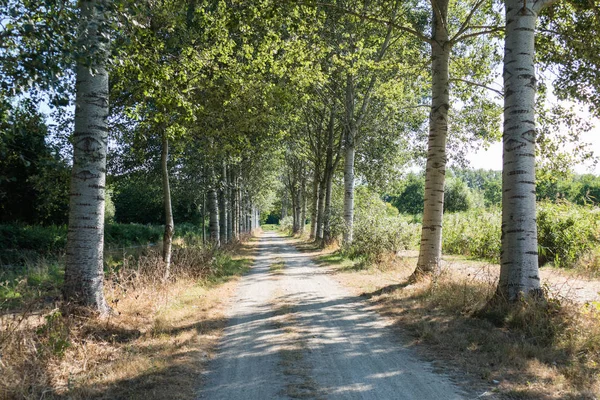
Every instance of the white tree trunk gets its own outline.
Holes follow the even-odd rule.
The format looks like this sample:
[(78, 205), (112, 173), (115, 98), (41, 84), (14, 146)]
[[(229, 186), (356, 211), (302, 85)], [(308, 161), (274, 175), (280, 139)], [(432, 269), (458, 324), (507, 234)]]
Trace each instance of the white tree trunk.
[(352, 129), (349, 129), (346, 135), (344, 175), (344, 215), (345, 227), (343, 241), (345, 245), (350, 245), (353, 240), (354, 201), (354, 162), (355, 156), (354, 133)]
[(538, 263), (535, 181), (535, 148), (536, 130), (534, 109), (537, 83), (534, 66), (535, 28), (539, 11), (551, 2), (512, 0), (505, 0), (506, 21), (504, 66), (504, 121), (503, 144), (503, 182), (501, 271), (497, 294), (508, 300), (516, 300), (522, 295), (541, 295)]
[(319, 200), (319, 164), (317, 164), (313, 175), (312, 186), (312, 198), (310, 220), (311, 218), (311, 229), (309, 238), (313, 240), (316, 238), (317, 232), (317, 219)]
[(437, 9), (433, 14), (432, 66), (432, 101), (429, 120), (428, 154), (427, 155), (423, 220), (419, 256), (415, 275), (426, 273), (439, 273), (441, 265), (442, 231), (446, 161), (446, 142), (448, 130), (449, 92), (449, 61), (451, 48), (447, 28), (447, 20), (448, 0), (436, 0), (432, 2)]
[(97, 49), (86, 61), (79, 60), (77, 64), (75, 126), (73, 137), (73, 167), (71, 175), (69, 217), (66, 257), (65, 281), (63, 291), (66, 300), (74, 303), (92, 308), (102, 315), (108, 314), (110, 309), (105, 299), (103, 289), (104, 278), (103, 267), (104, 223), (106, 159), (108, 134), (107, 118), (109, 110), (108, 72), (104, 69), (107, 56), (106, 47), (100, 36), (105, 33), (103, 12), (106, 12), (106, 2), (102, 0), (81, 0), (80, 5), (81, 13), (79, 30), (80, 38), (80, 48)]
[(220, 247), (219, 217), (219, 212), (218, 197), (216, 187), (216, 179), (214, 170), (211, 166), (211, 179), (210, 188), (208, 194), (208, 205), (210, 218), (209, 221), (209, 225), (210, 239), (212, 244), (217, 247)]
[(165, 263), (164, 280), (168, 280), (170, 273), (172, 246), (172, 240), (174, 232), (174, 223), (172, 209), (168, 165), (169, 149), (168, 140), (165, 133), (163, 134), (162, 141), (161, 164), (162, 177), (165, 220), (165, 226), (163, 240), (163, 262)]
[(228, 209), (226, 190), (227, 186), (227, 170), (226, 165), (224, 162), (223, 164), (221, 180), (221, 187), (219, 193), (219, 211), (220, 215), (219, 219), (220, 225), (220, 242), (225, 245), (228, 241), (227, 233)]

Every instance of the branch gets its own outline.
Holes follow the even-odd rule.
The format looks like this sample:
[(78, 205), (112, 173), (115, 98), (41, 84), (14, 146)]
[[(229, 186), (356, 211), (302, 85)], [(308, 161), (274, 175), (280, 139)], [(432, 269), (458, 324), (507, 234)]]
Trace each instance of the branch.
[(470, 85), (481, 87), (496, 93), (497, 94), (501, 97), (503, 97), (504, 95), (505, 94), (501, 91), (488, 86), (483, 84), (468, 80), (459, 78), (452, 78), (448, 80), (451, 82), (453, 81), (457, 82), (461, 82), (466, 83)]
[(430, 0), (431, 5), (435, 15), (439, 20), (442, 24), (443, 28), (448, 32), (447, 21), (445, 21), (443, 17), (440, 9), (435, 0)]
[(535, 0), (532, 9), (538, 14), (545, 8), (549, 7), (550, 6), (554, 3), (558, 1), (559, 0)]
[(500, 27), (491, 28), (487, 30), (484, 30), (463, 35), (452, 40), (451, 42), (454, 43), (460, 42), (466, 39), (470, 38), (498, 32), (504, 31), (505, 27), (504, 26), (500, 26)]
[(355, 16), (361, 18), (361, 19), (379, 23), (386, 25), (407, 33), (411, 34), (417, 38), (432, 45), (433, 40), (412, 28), (397, 24), (391, 20), (386, 20), (373, 16), (359, 13), (339, 6), (330, 4), (317, 2), (316, 4), (328, 7), (335, 8), (347, 14)]
[(469, 24), (472, 18), (475, 13), (481, 6), (485, 1), (486, 0), (479, 0), (473, 7), (468, 15), (455, 35), (449, 40), (452, 42), (458, 37), (462, 34), (469, 29)]

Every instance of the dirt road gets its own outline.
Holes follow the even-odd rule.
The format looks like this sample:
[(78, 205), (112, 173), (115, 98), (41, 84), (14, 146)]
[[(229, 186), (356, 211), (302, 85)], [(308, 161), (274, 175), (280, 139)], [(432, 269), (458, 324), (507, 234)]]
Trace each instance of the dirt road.
[(358, 297), (353, 296), (314, 264), (307, 255), (300, 253), (285, 239), (272, 232), (265, 232), (260, 240), (257, 261), (251, 272), (243, 278), (229, 313), (229, 321), (216, 356), (210, 363), (199, 395), (199, 399), (248, 400), (261, 400), (298, 398), (311, 399), (461, 399), (469, 397), (443, 376), (434, 373), (426, 362), (418, 360), (412, 351), (404, 346), (385, 320), (369, 309), (367, 304)]

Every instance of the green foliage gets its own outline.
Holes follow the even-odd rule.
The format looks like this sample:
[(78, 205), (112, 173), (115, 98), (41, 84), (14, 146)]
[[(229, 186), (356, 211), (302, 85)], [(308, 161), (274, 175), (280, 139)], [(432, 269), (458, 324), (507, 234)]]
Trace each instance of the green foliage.
[[(540, 266), (551, 261), (555, 267), (566, 268), (572, 268), (578, 266), (585, 268), (597, 269), (597, 265), (587, 265), (587, 263), (597, 263), (597, 258), (586, 259), (600, 246), (600, 213), (598, 209), (588, 206), (579, 206), (564, 202), (556, 204), (549, 202), (540, 202), (538, 206), (538, 239)], [(458, 254), (485, 259), (495, 262), (499, 261), (500, 253), (501, 216), (499, 208), (485, 209), (474, 209), (466, 212), (444, 215), (443, 251), (448, 254)]]
[(452, 169), (452, 172), (456, 178), (458, 178), (465, 182), (470, 189), (475, 193), (483, 193), (484, 204), (486, 207), (497, 206), (501, 205), (502, 195), (502, 175), (501, 171), (487, 170), (480, 169), (476, 170), (470, 169)]
[(44, 346), (45, 349), (49, 350), (51, 354), (60, 358), (64, 356), (65, 351), (72, 345), (69, 340), (70, 330), (60, 311), (55, 311), (45, 316), (45, 324), (38, 328), (37, 333), (40, 337), (40, 341)]
[(466, 211), (471, 208), (473, 201), (472, 196), (468, 187), (465, 182), (460, 179), (448, 177), (445, 184), (444, 203), (444, 212), (457, 212)]
[(557, 267), (569, 268), (574, 266), (584, 255), (600, 245), (600, 209), (565, 203), (556, 203), (544, 202), (539, 205), (537, 220), (538, 224), (538, 243), (541, 264), (550, 261)]
[(499, 208), (487, 209), (473, 209), (466, 212), (445, 214), (443, 224), (443, 238), (442, 249), (444, 253), (451, 254), (459, 254), (471, 257), (485, 259), (496, 263), (499, 259), (501, 244), (500, 240), (501, 232), (501, 213)]
[(35, 223), (56, 224), (66, 223), (68, 209), (70, 169), (59, 155), (59, 151), (47, 143), (48, 129), (43, 116), (31, 100), (23, 100), (14, 107), (6, 103), (0, 103), (0, 223), (18, 222), (31, 224)]
[(293, 218), (290, 216), (286, 216), (279, 221), (279, 230), (286, 234), (291, 235), (293, 230)]
[(365, 187), (359, 187), (356, 191), (354, 234), (354, 240), (350, 247), (343, 250), (352, 258), (363, 257), (368, 263), (380, 263), (384, 261), (385, 257), (403, 249), (411, 248), (417, 244), (419, 229), (418, 225), (407, 222), (392, 205), (381, 200), (377, 194), (370, 191)]
[(163, 222), (162, 217), (163, 213), (162, 192), (160, 185), (157, 181), (152, 182), (148, 179), (134, 176), (130, 178), (117, 181), (115, 184), (113, 199), (115, 210), (115, 222), (123, 223), (159, 224)]
[(424, 196), (424, 189), (425, 181), (423, 176), (419, 176), (415, 174), (410, 174), (403, 184), (397, 196), (393, 196), (391, 200), (392, 204), (403, 214), (420, 214), (423, 212)]
[(56, 226), (22, 225), (12, 224), (10, 225), (0, 225), (0, 248), (6, 250), (10, 249), (17, 250), (32, 250), (41, 254), (56, 253), (64, 250), (66, 244), (67, 226)]

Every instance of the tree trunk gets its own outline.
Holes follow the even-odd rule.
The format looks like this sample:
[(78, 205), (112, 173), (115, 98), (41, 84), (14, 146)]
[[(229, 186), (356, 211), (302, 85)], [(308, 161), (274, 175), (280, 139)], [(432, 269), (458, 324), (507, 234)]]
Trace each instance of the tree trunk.
[(306, 214), (306, 202), (307, 198), (306, 193), (306, 176), (303, 176), (301, 185), (300, 194), (300, 200), (301, 206), (299, 222), (300, 223), (299, 228), (300, 235), (301, 234), (303, 234), (305, 230)]
[(282, 200), (282, 206), (281, 219), (283, 219), (287, 217), (287, 212), (288, 204), (287, 193), (284, 189), (284, 192)]
[(323, 241), (322, 245), (330, 244), (332, 240), (331, 229), (331, 203), (332, 193), (333, 175), (333, 171), (329, 171), (327, 174), (325, 201), (324, 212)]
[(534, 66), (534, 56), (535, 28), (539, 11), (551, 2), (546, 1), (524, 2), (520, 0), (505, 0), (506, 21), (504, 66), (504, 102), (502, 223), (501, 272), (497, 291), (497, 295), (512, 302), (523, 295), (542, 295), (538, 267), (538, 257), (535, 182), (535, 150), (536, 130), (534, 109), (537, 83)]
[(227, 213), (227, 206), (228, 208), (226, 192), (227, 184), (227, 170), (226, 165), (227, 164), (223, 163), (222, 175), (221, 180), (221, 187), (219, 193), (219, 205), (220, 219), (219, 217), (220, 225), (220, 242), (225, 245), (228, 241), (227, 234), (227, 222), (228, 218)]
[(108, 56), (102, 35), (109, 31), (105, 27), (104, 14), (106, 7), (106, 2), (102, 0), (81, 0), (80, 5), (80, 48), (85, 47), (91, 53), (95, 48), (98, 54), (90, 54), (89, 61), (94, 70), (86, 63), (78, 61), (76, 72), (76, 93), (75, 126), (73, 137), (73, 167), (71, 175), (69, 217), (66, 257), (65, 279), (63, 289), (63, 295), (67, 301), (92, 308), (101, 315), (107, 315), (110, 311), (103, 292), (104, 279), (103, 264), (106, 158), (108, 135), (107, 117), (109, 110), (108, 74), (104, 66)]
[(168, 279), (170, 275), (171, 258), (172, 250), (172, 240), (174, 233), (174, 225), (171, 200), (168, 165), (169, 149), (167, 134), (163, 134), (162, 139), (161, 166), (162, 175), (163, 193), (165, 220), (165, 226), (163, 240), (163, 251), (162, 255), (165, 266), (164, 276), (164, 280)]
[(323, 239), (324, 219), (325, 193), (326, 189), (326, 172), (324, 171), (323, 175), (320, 180), (319, 185), (318, 202), (317, 209), (316, 230), (315, 241), (320, 243)]
[(234, 208), (232, 196), (233, 178), (233, 170), (230, 166), (229, 172), (227, 176), (227, 184), (226, 193), (228, 206), (227, 217), (227, 235), (228, 241), (232, 241), (235, 239), (233, 226), (234, 222)]
[(206, 244), (206, 192), (204, 192), (203, 195), (202, 214), (202, 241), (203, 245)]
[(315, 169), (313, 177), (312, 193), (311, 216), (310, 214), (311, 224), (310, 239), (312, 240), (316, 239), (317, 233), (317, 219), (319, 203), (319, 163), (315, 164)]
[(440, 272), (441, 263), (442, 234), (445, 173), (446, 169), (446, 142), (448, 130), (449, 92), (449, 62), (451, 46), (448, 40), (447, 22), (448, 0), (435, 0), (434, 5), (437, 9), (433, 14), (433, 36), (434, 40), (431, 45), (432, 49), (432, 101), (429, 120), (429, 133), (425, 183), (424, 207), (421, 242), (417, 267), (413, 276), (417, 277), (424, 274), (436, 274)]
[(239, 240), (239, 214), (238, 209), (239, 205), (238, 201), (237, 180), (237, 174), (234, 169), (234, 173), (232, 174), (231, 203), (232, 225), (231, 227), (232, 231), (232, 237), (235, 241)]
[(211, 186), (208, 193), (208, 203), (210, 218), (209, 224), (210, 238), (212, 244), (217, 247), (220, 247), (219, 217), (219, 212), (218, 197), (216, 187), (215, 189), (216, 183), (215, 175), (213, 167), (211, 168)]
[(353, 229), (354, 207), (354, 169), (355, 147), (354, 141), (355, 135), (353, 129), (349, 129), (346, 134), (344, 175), (344, 219), (345, 225), (343, 241), (345, 245), (350, 245), (353, 240)]

